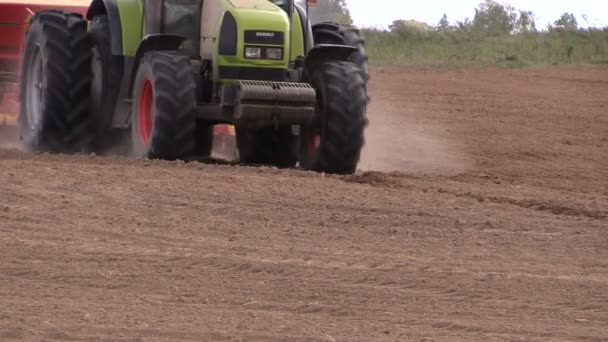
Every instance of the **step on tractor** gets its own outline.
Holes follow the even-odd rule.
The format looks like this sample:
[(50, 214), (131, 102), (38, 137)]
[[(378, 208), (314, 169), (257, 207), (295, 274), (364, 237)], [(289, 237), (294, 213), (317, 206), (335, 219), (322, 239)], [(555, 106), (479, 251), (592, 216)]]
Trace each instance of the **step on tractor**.
[(85, 17), (78, 13), (59, 10), (39, 11), (32, 17), (26, 35), (20, 83), (20, 123), (22, 140), (29, 149), (66, 153), (94, 152), (102, 150), (119, 139), (124, 138), (132, 155), (142, 158), (173, 160), (189, 160), (210, 155), (213, 145), (213, 126), (220, 123), (235, 126), (238, 157), (243, 164), (270, 165), (283, 168), (299, 166), (305, 170), (348, 175), (356, 171), (364, 143), (364, 133), (368, 124), (367, 59), (362, 40), (356, 28), (327, 22), (312, 25), (308, 17), (308, 2), (303, 7), (289, 0), (92, 0)]

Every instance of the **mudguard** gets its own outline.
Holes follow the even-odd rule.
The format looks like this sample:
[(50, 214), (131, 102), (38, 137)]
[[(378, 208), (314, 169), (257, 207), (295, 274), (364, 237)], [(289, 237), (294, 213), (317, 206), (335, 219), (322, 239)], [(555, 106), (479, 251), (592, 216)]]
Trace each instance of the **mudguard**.
[(314, 70), (316, 66), (323, 62), (328, 61), (348, 61), (350, 56), (354, 53), (358, 51), (357, 48), (345, 45), (325, 44), (318, 44), (310, 49), (308, 54), (304, 60), (304, 64), (305, 70)]
[(142, 34), (142, 25), (143, 11), (142, 0), (122, 0), (118, 2), (115, 0), (93, 0), (87, 12), (86, 18), (91, 21), (95, 16), (100, 15), (107, 14), (108, 16), (112, 38), (112, 55), (134, 56), (140, 41)]
[(144, 37), (138, 47), (133, 64), (130, 81), (129, 94), (131, 94), (134, 81), (137, 74), (139, 64), (146, 52), (153, 51), (173, 51), (177, 50), (186, 38), (182, 36), (167, 34), (151, 34)]

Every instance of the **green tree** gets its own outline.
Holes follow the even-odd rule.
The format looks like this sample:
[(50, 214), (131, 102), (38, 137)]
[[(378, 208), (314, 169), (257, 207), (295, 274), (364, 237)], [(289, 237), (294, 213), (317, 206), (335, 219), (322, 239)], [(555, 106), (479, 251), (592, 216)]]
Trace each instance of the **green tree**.
[(486, 0), (475, 9), (475, 15), (473, 21), (473, 29), (479, 33), (492, 36), (508, 35), (514, 31), (517, 20), (517, 14), (514, 8), (508, 5), (505, 6), (491, 0)]
[(534, 13), (530, 11), (520, 11), (519, 18), (515, 26), (516, 31), (520, 33), (524, 33), (537, 32), (536, 23), (536, 19)]
[(462, 32), (469, 33), (472, 31), (473, 27), (473, 21), (472, 23), (468, 17), (461, 21), (457, 21), (456, 26), (458, 31)]
[(437, 26), (437, 29), (440, 31), (448, 31), (450, 28), (450, 26), (448, 18), (446, 14), (444, 13), (442, 17)]
[(389, 29), (393, 32), (397, 32), (401, 30), (409, 30), (428, 31), (432, 29), (432, 27), (426, 23), (415, 20), (395, 20), (390, 26), (389, 24)]
[(326, 21), (335, 22), (347, 25), (352, 25), (353, 21), (349, 10), (345, 0), (318, 0), (316, 5), (310, 6), (310, 19), (313, 24)]
[(554, 24), (549, 26), (549, 29), (562, 32), (565, 31), (574, 31), (578, 30), (578, 23), (576, 17), (571, 13), (564, 13), (559, 19), (554, 22)]

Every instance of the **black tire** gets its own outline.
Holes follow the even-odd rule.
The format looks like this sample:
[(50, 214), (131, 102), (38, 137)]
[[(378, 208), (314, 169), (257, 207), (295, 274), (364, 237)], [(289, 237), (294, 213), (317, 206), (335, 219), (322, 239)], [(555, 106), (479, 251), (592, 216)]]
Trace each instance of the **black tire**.
[(186, 160), (193, 156), (195, 144), (196, 112), (195, 82), (189, 57), (163, 52), (148, 52), (143, 58), (139, 66), (134, 86), (132, 118), (131, 122), (132, 152), (136, 157), (155, 159), (175, 160), (179, 159)]
[(361, 151), (365, 143), (364, 132), (368, 122), (366, 113), (367, 109), (367, 103), (364, 87), (365, 83), (355, 65), (349, 62), (330, 61), (323, 63), (310, 75), (311, 83), (317, 93), (317, 110), (319, 119), (316, 124), (302, 127), (300, 144), (301, 148), (301, 157), (300, 164), (304, 169), (313, 171), (337, 174), (351, 174), (355, 172), (360, 159)]
[(100, 152), (113, 143), (112, 124), (112, 119), (116, 106), (121, 84), (123, 73), (123, 69), (121, 57), (113, 57), (111, 51), (111, 36), (109, 20), (107, 14), (103, 14), (95, 17), (93, 19), (88, 33), (90, 37), (92, 52), (92, 69), (93, 77), (91, 95), (91, 113), (95, 122), (96, 129), (94, 143), (95, 151)]
[(236, 130), (237, 149), (238, 148), (240, 162), (246, 164), (252, 164), (269, 165), (281, 168), (290, 168), (295, 166), (298, 161), (298, 137), (292, 133), (291, 126), (280, 126), (276, 129), (273, 125), (255, 129), (239, 127), (237, 125)]
[(336, 44), (352, 46), (358, 49), (358, 51), (352, 54), (349, 60), (359, 68), (359, 72), (362, 78), (365, 82), (365, 91), (368, 103), (370, 100), (367, 89), (367, 84), (370, 78), (368, 67), (368, 62), (369, 58), (365, 50), (365, 41), (360, 35), (360, 31), (355, 27), (328, 22), (324, 22), (313, 25), (312, 27), (314, 43), (317, 44)]
[(199, 123), (196, 125), (195, 136), (195, 155), (201, 157), (206, 158), (210, 157), (213, 149), (213, 139), (214, 141), (213, 125)]
[(87, 21), (79, 14), (55, 10), (37, 12), (33, 17), (25, 38), (24, 61), (22, 69), (22, 79), (20, 85), (20, 111), (19, 120), (21, 137), (27, 150), (56, 153), (64, 153), (87, 152), (90, 146), (93, 128), (89, 111), (91, 79), (91, 56), (87, 31)]

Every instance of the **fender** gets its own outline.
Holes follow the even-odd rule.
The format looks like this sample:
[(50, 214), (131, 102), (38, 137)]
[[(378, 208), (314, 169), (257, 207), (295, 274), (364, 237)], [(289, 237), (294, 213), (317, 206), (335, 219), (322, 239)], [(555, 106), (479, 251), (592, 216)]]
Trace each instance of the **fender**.
[(311, 48), (308, 54), (304, 60), (304, 66), (305, 70), (309, 71), (313, 70), (321, 63), (328, 61), (343, 61), (347, 62), (352, 54), (358, 51), (357, 48), (345, 45), (325, 44), (320, 44)]
[(96, 15), (107, 14), (109, 19), (112, 38), (112, 54), (116, 56), (134, 56), (137, 48), (142, 36), (142, 29), (143, 9), (142, 0), (93, 0), (87, 12), (87, 19), (92, 20)]
[(181, 36), (165, 34), (150, 34), (143, 38), (136, 50), (135, 57), (125, 56), (125, 66), (119, 93), (117, 108), (113, 117), (113, 127), (118, 128), (128, 128), (131, 120), (131, 101), (135, 79), (137, 75), (138, 69), (142, 59), (147, 52), (152, 51), (156, 51), (177, 50), (185, 39)]
[(148, 51), (176, 51), (186, 39), (185, 37), (177, 35), (165, 34), (149, 34), (144, 37), (138, 47), (133, 64), (129, 84), (129, 97), (131, 97), (134, 83), (141, 60)]
[(131, 115), (131, 103), (133, 88), (138, 69), (142, 59), (146, 53), (150, 51), (177, 50), (185, 38), (181, 36), (164, 34), (150, 34), (143, 38), (136, 50), (135, 57), (129, 56), (125, 56), (124, 65), (124, 70), (121, 85), (119, 92), (117, 107), (113, 116), (113, 127), (118, 128), (128, 128), (130, 123)]
[(295, 7), (298, 12), (300, 18), (302, 29), (303, 34), (304, 32), (305, 38), (304, 40), (305, 44), (305, 51), (307, 55), (310, 50), (314, 45), (313, 34), (312, 27), (310, 22), (309, 17), (304, 9), (300, 5), (296, 4)]
[(92, 21), (95, 16), (107, 14), (109, 20), (112, 39), (111, 40), (111, 47), (112, 55), (123, 55), (122, 29), (118, 7), (115, 0), (93, 0), (86, 14), (86, 20)]

